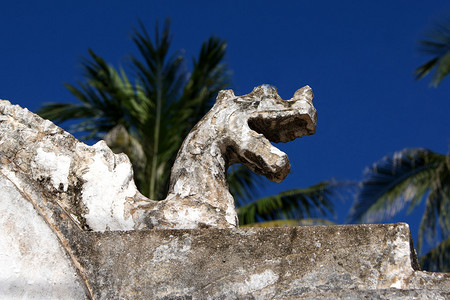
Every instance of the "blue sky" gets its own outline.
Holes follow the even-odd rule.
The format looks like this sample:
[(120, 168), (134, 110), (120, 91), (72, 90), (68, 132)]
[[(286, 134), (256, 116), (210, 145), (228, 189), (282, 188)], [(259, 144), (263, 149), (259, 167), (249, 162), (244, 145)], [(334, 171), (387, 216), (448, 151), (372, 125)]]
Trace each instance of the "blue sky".
[[(0, 97), (35, 111), (44, 101), (68, 102), (76, 101), (64, 87), (62, 83), (74, 83), (81, 78), (80, 58), (87, 55), (88, 47), (116, 66), (125, 65), (128, 54), (137, 53), (130, 37), (140, 18), (151, 33), (156, 21), (162, 21), (167, 17), (172, 18), (173, 50), (183, 49), (188, 57), (196, 56), (202, 42), (213, 34), (228, 41), (226, 61), (233, 73), (232, 87), (237, 95), (246, 94), (255, 86), (265, 83), (275, 85), (284, 99), (290, 98), (297, 89), (308, 83), (315, 93), (314, 103), (318, 111), (317, 134), (277, 146), (289, 155), (292, 167), (291, 174), (280, 184), (268, 183), (260, 196), (272, 194), (289, 189), (308, 186), (332, 178), (339, 180), (361, 180), (363, 169), (387, 154), (408, 147), (424, 147), (440, 153), (448, 153), (450, 138), (450, 78), (446, 78), (437, 89), (429, 87), (429, 78), (419, 81), (414, 80), (413, 71), (428, 59), (417, 52), (417, 42), (438, 18), (450, 15), (449, 1), (262, 1), (126, 1), (43, 1), (4, 1), (0, 6)], [(350, 203), (338, 203), (339, 222), (343, 221)], [(416, 229), (417, 217), (405, 219)]]

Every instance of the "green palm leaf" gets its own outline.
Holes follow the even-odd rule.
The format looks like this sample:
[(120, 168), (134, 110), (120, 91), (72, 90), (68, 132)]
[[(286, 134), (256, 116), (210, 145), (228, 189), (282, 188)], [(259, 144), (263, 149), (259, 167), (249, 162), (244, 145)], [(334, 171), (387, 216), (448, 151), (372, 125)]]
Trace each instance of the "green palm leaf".
[[(66, 85), (69, 91), (81, 102), (77, 104), (65, 103), (47, 103), (39, 111), (41, 116), (59, 123), (70, 120), (75, 121), (70, 130), (83, 133), (83, 138), (96, 140), (104, 138), (113, 150), (125, 152), (130, 158), (134, 167), (136, 183), (141, 192), (153, 199), (163, 199), (167, 192), (171, 166), (186, 135), (211, 106), (217, 93), (229, 84), (229, 75), (223, 62), (225, 55), (226, 43), (213, 37), (203, 43), (199, 56), (194, 61), (193, 69), (190, 74), (186, 71), (185, 60), (180, 51), (171, 54), (170, 47), (171, 41), (170, 22), (166, 21), (161, 31), (157, 24), (153, 41), (141, 23), (140, 30), (135, 30), (132, 39), (140, 54), (139, 58), (131, 56), (132, 71), (131, 75), (120, 68), (118, 71), (89, 49), (89, 58), (83, 60), (84, 80), (76, 85)], [(133, 78), (134, 84), (130, 82), (129, 78)]]
[(241, 227), (285, 227), (306, 226), (311, 226), (324, 225), (328, 226), (332, 225), (336, 225), (336, 223), (328, 220), (315, 218), (310, 218), (306, 219), (302, 219), (300, 220), (292, 219), (281, 219), (256, 223), (241, 225)]
[(85, 59), (83, 63), (84, 75), (86, 79), (86, 83), (78, 83), (79, 87), (67, 83), (66, 87), (82, 104), (60, 103), (46, 103), (39, 109), (38, 113), (44, 118), (50, 119), (57, 123), (59, 123), (70, 120), (82, 120), (78, 123), (72, 125), (71, 131), (85, 133), (84, 139), (99, 139), (118, 124), (123, 124), (127, 127), (129, 127), (126, 104), (130, 97), (134, 97), (127, 78), (123, 72), (121, 77), (113, 67), (107, 65), (103, 59), (98, 56), (91, 50), (89, 50), (91, 60)]
[(169, 21), (166, 22), (160, 35), (158, 25), (156, 25), (154, 43), (141, 23), (141, 32), (135, 30), (133, 40), (139, 50), (142, 60), (132, 56), (132, 61), (137, 78), (144, 94), (143, 101), (133, 103), (133, 116), (144, 145), (147, 161), (145, 173), (148, 183), (140, 182), (141, 191), (153, 199), (160, 199), (164, 198), (168, 182), (170, 167), (167, 163), (167, 159), (175, 155), (180, 139), (179, 134), (175, 134), (170, 131), (171, 122), (175, 117), (176, 113), (169, 107), (181, 94), (181, 89), (185, 75), (183, 68), (184, 58), (176, 54), (170, 55), (169, 51), (171, 42), (171, 36), (169, 28)]
[(450, 272), (450, 236), (436, 247), (430, 251), (426, 254), (420, 257), (420, 262), (421, 268), (429, 271), (436, 272)]
[(366, 175), (350, 215), (351, 221), (364, 222), (371, 222), (380, 221), (387, 217), (392, 217), (407, 205), (409, 212), (417, 206), (423, 199), (427, 202), (419, 230), (418, 247), (420, 251), (425, 235), (435, 240), (438, 231), (437, 225), (443, 238), (449, 235), (450, 219), (448, 214), (450, 193), (450, 159), (448, 155), (438, 154), (426, 149), (404, 149), (375, 163), (371, 168), (366, 171)]
[(262, 185), (263, 181), (263, 177), (254, 173), (244, 166), (239, 164), (240, 165), (234, 165), (230, 167), (227, 173), (227, 179), (229, 187), (229, 192), (234, 196), (236, 206), (240, 207), (253, 198), (257, 191), (256, 187)]
[(230, 75), (225, 64), (222, 63), (225, 57), (226, 43), (218, 38), (211, 37), (203, 43), (199, 55), (197, 59), (193, 59), (193, 70), (184, 88), (182, 97), (175, 105), (174, 109), (181, 112), (176, 124), (176, 126), (182, 126), (185, 130), (185, 134), (207, 113), (214, 103), (214, 100), (220, 90), (225, 89), (230, 83)]
[(428, 33), (425, 40), (420, 41), (420, 46), (419, 50), (424, 54), (434, 57), (415, 70), (416, 79), (421, 79), (435, 69), (435, 72), (432, 78), (431, 83), (432, 86), (437, 87), (446, 75), (447, 76), (450, 72), (450, 20), (446, 20), (440, 23), (439, 23), (431, 30)]
[(146, 143), (147, 167), (145, 173), (148, 183), (141, 185), (142, 192), (153, 199), (161, 199), (166, 195), (171, 167), (176, 157), (177, 152), (189, 131), (203, 116), (212, 105), (214, 98), (221, 89), (228, 85), (228, 76), (222, 61), (225, 55), (225, 43), (215, 38), (211, 38), (203, 43), (198, 59), (194, 61), (193, 70), (190, 76), (185, 72), (184, 59), (177, 51), (174, 55), (169, 55), (169, 50), (171, 39), (168, 20), (166, 22), (161, 34), (156, 26), (154, 43), (142, 25), (140, 32), (136, 30), (133, 39), (139, 50), (142, 59), (133, 58), (132, 60), (139, 82), (148, 101), (133, 105), (140, 107), (139, 112), (135, 117), (138, 122), (139, 134)]
[(317, 215), (323, 215), (334, 212), (332, 201), (340, 192), (342, 188), (346, 189), (353, 185), (350, 183), (341, 183), (331, 180), (306, 188), (289, 190), (276, 195), (262, 198), (251, 203), (238, 208), (238, 217), (242, 225), (255, 223), (263, 221), (268, 221), (280, 219), (286, 220), (291, 219), (299, 220), (303, 219), (312, 218)]

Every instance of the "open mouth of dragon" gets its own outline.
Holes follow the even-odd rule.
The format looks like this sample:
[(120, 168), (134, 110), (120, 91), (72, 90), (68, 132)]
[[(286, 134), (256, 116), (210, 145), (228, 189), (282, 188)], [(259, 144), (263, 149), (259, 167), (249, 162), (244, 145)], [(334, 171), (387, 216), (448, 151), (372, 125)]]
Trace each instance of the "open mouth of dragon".
[(241, 158), (245, 160), (244, 164), (255, 172), (266, 177), (271, 181), (280, 182), (286, 177), (290, 169), (289, 161), (287, 155), (269, 143), (288, 142), (305, 135), (314, 134), (316, 125), (315, 119), (315, 110), (311, 117), (312, 114), (289, 110), (291, 111), (277, 111), (275, 115), (274, 112), (261, 112), (249, 118), (248, 121), (249, 128), (255, 132), (262, 135), (266, 142), (261, 141), (255, 144), (252, 151), (244, 151)]
[(276, 143), (283, 142), (288, 142), (305, 135), (310, 135), (315, 133), (315, 123), (308, 114), (301, 114), (289, 112), (284, 113), (279, 111), (277, 117), (268, 117), (263, 113), (249, 119), (248, 122), (249, 127), (254, 131), (261, 134), (270, 141)]

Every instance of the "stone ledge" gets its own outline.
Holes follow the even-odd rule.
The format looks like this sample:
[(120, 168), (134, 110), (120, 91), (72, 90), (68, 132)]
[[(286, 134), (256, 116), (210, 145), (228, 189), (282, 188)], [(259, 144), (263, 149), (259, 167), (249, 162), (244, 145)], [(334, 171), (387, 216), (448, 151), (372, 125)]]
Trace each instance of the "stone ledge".
[[(389, 299), (421, 298), (426, 299), (450, 299), (450, 274), (418, 272), (418, 264), (407, 224), (325, 226), (274, 228), (116, 231), (108, 230), (135, 228), (123, 214), (123, 203), (131, 195), (138, 194), (132, 181), (131, 166), (125, 156), (115, 155), (104, 145), (88, 147), (50, 122), (6, 101), (0, 101), (0, 298), (18, 298), (22, 297), (72, 299), (210, 299), (323, 299), (338, 298), (353, 299), (366, 298)], [(114, 167), (119, 163), (127, 166), (114, 190), (107, 179), (105, 188), (94, 179), (86, 190), (84, 176), (90, 170), (97, 170), (98, 166), (91, 163), (98, 158), (108, 158), (107, 168), (117, 177)], [(87, 200), (102, 204), (111, 200), (113, 205), (94, 219), (100, 222), (119, 215), (118, 222), (107, 222), (98, 228), (98, 232), (87, 231), (85, 212), (79, 205), (87, 194), (92, 196)], [(115, 193), (103, 193), (108, 188)]]
[[(42, 195), (37, 187), (16, 177), (15, 184), (2, 174), (0, 178), (0, 208), (3, 208), (0, 220), (0, 240), (12, 243), (0, 252), (0, 284), (2, 296), (18, 296), (29, 295), (70, 299), (80, 299), (84, 294), (86, 299), (266, 299), (327, 299), (334, 298), (357, 299), (361, 298), (396, 299), (414, 298), (429, 299), (448, 299), (450, 295), (450, 274), (428, 273), (419, 271), (408, 224), (318, 226), (266, 228), (125, 231), (93, 232), (84, 231), (74, 224), (65, 213)], [(19, 249), (14, 261), (11, 257), (11, 249)], [(50, 229), (47, 235), (42, 234), (46, 222)], [(15, 214), (21, 219), (10, 223)], [(40, 224), (39, 230), (31, 230)], [(24, 244), (28, 248), (23, 252)]]
[(254, 298), (291, 298), (344, 297), (357, 298), (364, 295), (376, 295), (386, 298), (422, 295), (427, 282), (427, 292), (437, 296), (450, 295), (448, 274), (432, 275), (417, 271), (418, 263), (411, 242), (410, 232), (407, 223), (380, 225), (319, 226), (287, 228), (246, 228), (231, 230), (206, 229), (202, 230), (164, 230), (97, 233), (84, 233), (76, 251), (80, 264), (85, 267), (84, 275), (95, 298), (165, 298), (224, 299), (245, 297)]

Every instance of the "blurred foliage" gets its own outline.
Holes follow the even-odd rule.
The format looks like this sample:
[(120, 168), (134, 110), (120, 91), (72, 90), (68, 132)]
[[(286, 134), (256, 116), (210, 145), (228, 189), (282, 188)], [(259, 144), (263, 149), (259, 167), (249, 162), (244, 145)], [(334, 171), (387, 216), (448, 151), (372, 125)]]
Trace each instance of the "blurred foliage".
[[(334, 180), (330, 180), (305, 188), (288, 190), (272, 196), (261, 198), (238, 208), (238, 214), (240, 225), (246, 225), (264, 222), (268, 224), (276, 224), (286, 226), (296, 225), (329, 224), (332, 222), (321, 219), (317, 219), (317, 216), (325, 216), (334, 214), (334, 207), (333, 202), (345, 195), (351, 194), (355, 184), (348, 182), (338, 182)], [(278, 220), (278, 223), (273, 221)]]
[(38, 112), (41, 116), (59, 123), (64, 121), (76, 119), (80, 121), (72, 126), (71, 131), (84, 133), (83, 138), (98, 140), (103, 138), (114, 152), (126, 152), (134, 166), (136, 183), (142, 193), (153, 199), (163, 199), (167, 193), (170, 171), (178, 150), (189, 131), (203, 116), (211, 106), (217, 93), (229, 85), (229, 73), (223, 61), (225, 54), (226, 43), (218, 38), (212, 37), (203, 43), (198, 57), (193, 59), (192, 71), (188, 72), (185, 65), (185, 60), (180, 51), (170, 54), (171, 35), (168, 20), (161, 31), (156, 25), (153, 42), (142, 24), (139, 30), (135, 30), (132, 39), (139, 51), (140, 57), (130, 56), (131, 72), (126, 72), (121, 67), (118, 71), (90, 49), (90, 58), (83, 61), (84, 80), (76, 85), (66, 84), (67, 88), (81, 103), (77, 104), (67, 103), (47, 103)]
[(435, 71), (431, 80), (431, 85), (436, 87), (440, 84), (444, 77), (450, 73), (450, 19), (444, 19), (436, 24), (426, 35), (424, 39), (420, 41), (420, 52), (427, 56), (431, 56), (431, 59), (416, 69), (414, 73), (416, 75), (416, 79), (420, 79), (427, 75), (434, 69)]
[[(448, 238), (450, 227), (450, 217), (449, 213), (450, 203), (450, 156), (436, 153), (426, 149), (412, 149), (408, 148), (388, 156), (377, 162), (367, 170), (355, 203), (350, 214), (350, 220), (360, 222), (376, 222), (395, 215), (406, 206), (410, 212), (425, 200), (425, 206), (420, 225), (418, 239), (418, 250), (420, 254), (425, 239), (430, 243)], [(441, 271), (445, 265), (438, 265)], [(427, 265), (432, 265), (431, 261)]]
[(448, 237), (436, 247), (420, 258), (420, 262), (421, 268), (426, 270), (434, 272), (450, 272), (450, 237)]
[[(157, 25), (152, 39), (142, 24), (139, 30), (135, 30), (132, 39), (140, 55), (130, 57), (131, 71), (127, 71), (123, 68), (116, 69), (93, 51), (89, 50), (89, 58), (83, 60), (84, 80), (76, 85), (69, 84), (65, 85), (80, 103), (47, 103), (37, 112), (43, 117), (58, 123), (70, 120), (74, 121), (70, 131), (81, 133), (84, 140), (95, 140), (103, 139), (114, 152), (127, 154), (133, 164), (136, 184), (142, 193), (152, 199), (163, 199), (167, 193), (171, 166), (184, 139), (193, 126), (203, 117), (212, 106), (217, 93), (228, 86), (230, 81), (229, 72), (224, 62), (226, 43), (218, 38), (212, 37), (203, 43), (198, 57), (193, 59), (192, 71), (187, 72), (186, 61), (180, 51), (170, 54), (171, 35), (169, 22), (167, 20), (162, 30)], [(315, 209), (320, 211), (331, 210), (330, 200), (327, 195), (320, 196), (320, 192), (329, 193), (328, 189), (316, 189), (311, 202), (305, 200), (312, 195), (300, 195), (304, 192), (309, 193), (309, 189), (285, 192), (280, 199), (270, 203), (272, 198), (265, 198), (261, 201), (266, 207), (265, 212), (260, 211), (253, 218), (270, 219), (279, 213), (268, 210), (269, 206), (277, 212), (280, 208), (285, 215), (298, 214), (307, 216)], [(237, 206), (243, 206), (256, 192), (256, 186), (262, 184), (262, 178), (241, 165), (235, 165), (228, 170), (229, 191), (235, 196)], [(247, 211), (246, 219), (252, 218)]]
[[(132, 39), (138, 50), (139, 57), (131, 56), (129, 60), (130, 68), (115, 68), (90, 49), (88, 58), (83, 60), (84, 81), (65, 85), (80, 103), (46, 103), (39, 112), (41, 116), (59, 123), (71, 120), (73, 124), (71, 130), (82, 134), (85, 140), (95, 140), (104, 139), (114, 152), (126, 152), (133, 164), (136, 182), (141, 192), (153, 199), (163, 199), (167, 192), (170, 170), (178, 150), (189, 131), (211, 107), (218, 91), (227, 87), (230, 81), (229, 72), (224, 62), (226, 43), (219, 38), (211, 37), (203, 43), (199, 54), (192, 62), (191, 70), (187, 71), (186, 60), (181, 51), (170, 52), (171, 37), (170, 24), (167, 20), (161, 31), (156, 24), (153, 40), (142, 24), (133, 34)], [(422, 149), (404, 149), (375, 163), (366, 173), (350, 215), (350, 220), (360, 222), (374, 222), (397, 213), (406, 206), (410, 212), (425, 200), (425, 208), (420, 225), (418, 247), (420, 253), (425, 238), (430, 242), (440, 239), (444, 241), (421, 258), (422, 267), (428, 270), (448, 271), (449, 251), (449, 218), (448, 214), (450, 185), (449, 156)], [(241, 226), (268, 226), (329, 225), (334, 223), (317, 217), (333, 214), (334, 207), (333, 202), (344, 194), (354, 193), (354, 184), (331, 180), (306, 188), (289, 190), (279, 194), (250, 201), (257, 192), (256, 186), (263, 185), (261, 178), (239, 164), (228, 169), (229, 187), (236, 200)], [(436, 25), (420, 43), (420, 52), (433, 57), (415, 70), (416, 78), (421, 79), (435, 69), (430, 85), (438, 86), (444, 77), (450, 73), (450, 20)]]

